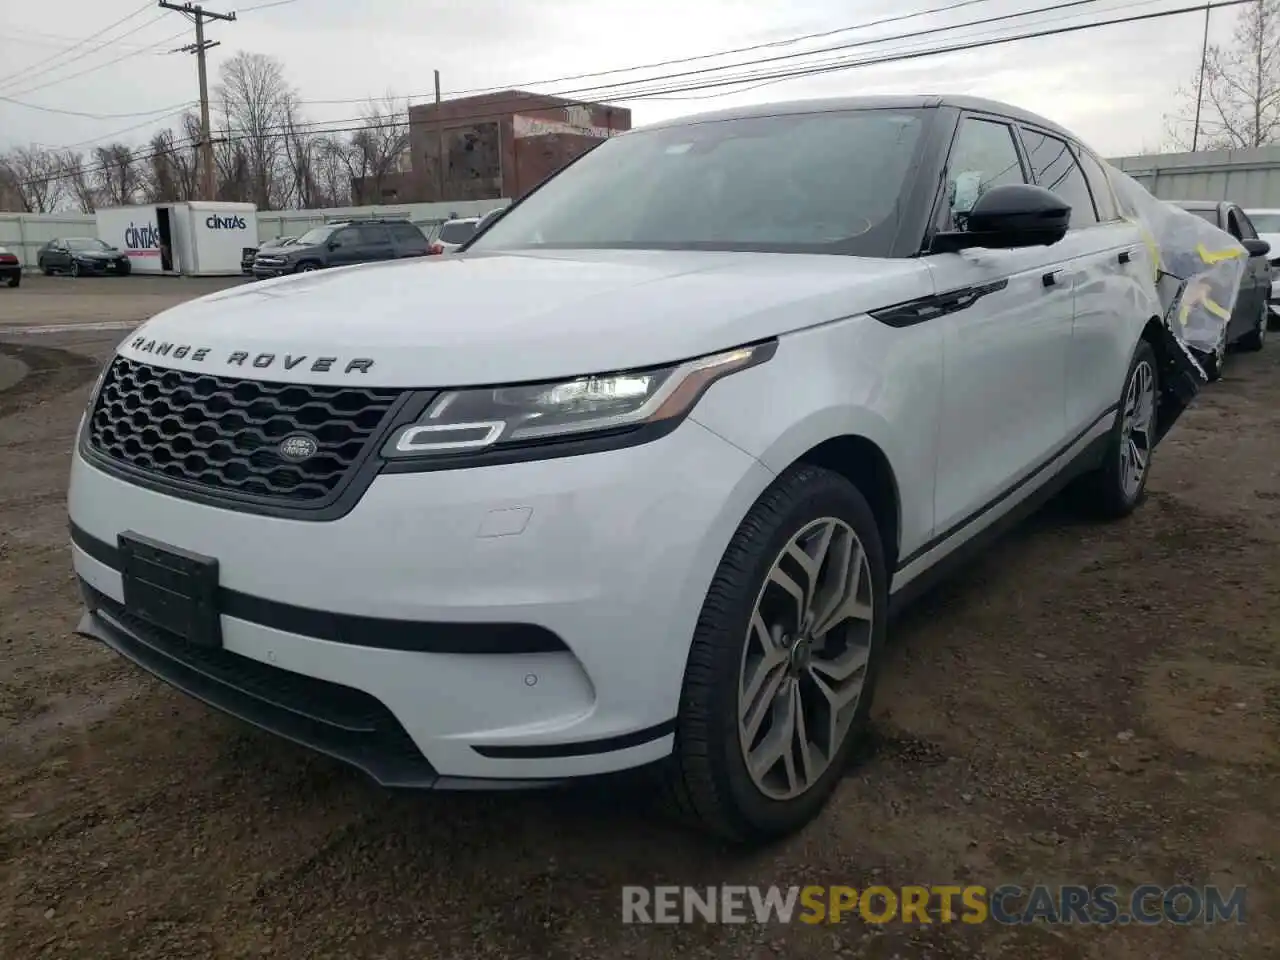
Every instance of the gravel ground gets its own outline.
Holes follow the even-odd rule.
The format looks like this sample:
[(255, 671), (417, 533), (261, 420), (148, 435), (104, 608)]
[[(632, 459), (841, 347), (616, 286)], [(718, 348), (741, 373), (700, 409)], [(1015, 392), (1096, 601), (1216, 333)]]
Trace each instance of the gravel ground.
[[(33, 277), (17, 291), (0, 290), (0, 827), (0, 956), (114, 958), (290, 957), (801, 958), (1196, 960), (1274, 958), (1279, 948), (1280, 788), (1280, 349), (1231, 358), (1225, 381), (1206, 389), (1158, 453), (1147, 503), (1126, 523), (1084, 525), (1053, 504), (908, 613), (897, 627), (875, 715), (874, 743), (820, 820), (792, 840), (752, 854), (723, 849), (652, 818), (635, 792), (602, 787), (523, 795), (417, 795), (383, 792), (346, 768), (208, 710), (70, 632), (80, 614), (68, 557), (63, 493), (73, 432), (91, 380), (127, 323), (220, 283), (169, 280), (50, 281)], [(1246, 923), (1210, 927), (934, 926), (636, 926), (619, 922), (622, 884), (1115, 883), (1248, 885)], [(38, 325), (70, 326), (51, 333), (17, 332)]]

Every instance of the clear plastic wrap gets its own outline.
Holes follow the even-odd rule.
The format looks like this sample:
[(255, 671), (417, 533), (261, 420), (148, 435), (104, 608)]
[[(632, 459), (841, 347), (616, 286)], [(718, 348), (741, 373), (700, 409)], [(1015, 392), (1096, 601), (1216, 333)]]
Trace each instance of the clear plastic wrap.
[(1227, 327), (1248, 261), (1248, 252), (1236, 238), (1196, 215), (1158, 199), (1135, 180), (1112, 166), (1108, 171), (1126, 216), (1143, 230), (1157, 268), (1153, 278), (1170, 331), (1183, 347), (1189, 349), (1204, 375), (1204, 359), (1219, 358), (1225, 350)]

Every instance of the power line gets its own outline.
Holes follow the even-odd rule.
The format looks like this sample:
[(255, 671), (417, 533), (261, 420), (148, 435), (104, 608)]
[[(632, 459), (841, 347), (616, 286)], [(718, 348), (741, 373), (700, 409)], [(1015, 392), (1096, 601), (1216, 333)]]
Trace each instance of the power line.
[[(867, 58), (843, 58), (837, 62), (816, 65), (799, 65), (762, 71), (753, 80), (774, 81), (835, 72), (867, 66), (879, 65), (990, 47), (1020, 41), (1132, 23), (1149, 21), (1191, 13), (1203, 13), (1205, 3), (1191, 6), (1027, 32), (1006, 36), (971, 40), (954, 44)], [(728, 79), (718, 78), (683, 83), (675, 86), (636, 92), (619, 98), (626, 101), (656, 98), (664, 94), (709, 89), (748, 82), (745, 78)], [(317, 129), (321, 123), (342, 123), (348, 121), (336, 120), (303, 125), (312, 134), (329, 134), (384, 128), (403, 122), (373, 123), (363, 122), (353, 126)], [(1257, 0), (1218, 0), (1209, 4), (1212, 9), (1231, 7)], [(501, 117), (507, 114), (500, 112), (454, 118), (464, 121)], [(169, 149), (132, 158), (136, 161), (145, 161), (166, 155)], [(252, 139), (255, 135), (245, 134), (228, 136), (225, 141), (231, 143)], [(650, 78), (636, 84), (659, 81), (664, 78)], [(969, 23), (952, 26), (956, 29), (977, 25)], [(1067, 3), (1050, 9), (1061, 9), (1078, 3)], [(183, 143), (175, 143), (174, 148), (191, 144), (189, 139)], [(46, 182), (52, 182), (63, 178), (53, 177)], [(765, 58), (760, 62), (769, 62), (771, 58)]]
[[(15, 83), (23, 83), (73, 64), (76, 60), (88, 57), (126, 37), (137, 33), (155, 21), (156, 17), (115, 37), (108, 37), (97, 44), (63, 62), (58, 62), (86, 43), (109, 32), (115, 28), (136, 17), (148, 8), (145, 6), (57, 54), (26, 68), (0, 78), (0, 86), (10, 86)], [(31, 69), (42, 64), (46, 64), (40, 69)]]
[[(986, 2), (991, 0), (959, 0), (940, 6), (843, 27), (735, 48), (691, 56), (657, 61), (600, 71), (486, 87), (446, 91), (442, 96), (452, 98), (580, 80), (696, 62), (760, 50), (780, 47), (934, 14), (943, 13)], [(324, 100), (302, 100), (303, 104), (336, 104), (365, 102), (370, 97)], [(433, 94), (410, 94), (405, 99), (429, 99)], [(792, 56), (804, 56), (807, 52), (797, 52)]]
[(8, 91), (13, 96), (21, 96), (56, 85), (105, 68), (121, 61), (135, 57), (151, 51), (171, 42), (184, 34), (184, 30), (141, 49), (123, 54), (113, 59), (78, 72), (54, 79), (46, 83), (34, 87), (16, 91)]
[[(124, 113), (101, 114), (55, 108), (23, 102), (0, 94), (0, 100), (21, 107), (49, 113), (72, 116), (90, 119), (122, 119), (136, 117), (152, 116), (163, 113), (167, 115), (176, 109), (179, 105), (172, 105), (154, 110)], [(180, 106), (195, 104), (194, 100)]]

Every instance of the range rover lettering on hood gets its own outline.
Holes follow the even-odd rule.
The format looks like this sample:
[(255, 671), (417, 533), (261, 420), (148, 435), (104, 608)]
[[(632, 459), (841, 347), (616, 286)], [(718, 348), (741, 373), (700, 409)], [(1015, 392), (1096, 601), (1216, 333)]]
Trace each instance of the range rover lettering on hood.
[[(262, 352), (254, 354), (247, 351), (234, 350), (227, 353), (222, 362), (229, 366), (249, 366), (256, 369), (280, 368), (287, 371), (300, 368), (319, 373), (340, 372), (346, 374), (356, 372), (367, 374), (374, 366), (375, 360), (367, 358), (344, 359), (331, 356), (312, 356), (301, 354)], [(214, 357), (214, 363), (224, 356), (220, 350), (215, 357), (213, 348), (160, 341), (140, 336), (131, 340), (129, 346), (137, 352), (150, 354), (157, 357), (169, 357), (203, 363)]]

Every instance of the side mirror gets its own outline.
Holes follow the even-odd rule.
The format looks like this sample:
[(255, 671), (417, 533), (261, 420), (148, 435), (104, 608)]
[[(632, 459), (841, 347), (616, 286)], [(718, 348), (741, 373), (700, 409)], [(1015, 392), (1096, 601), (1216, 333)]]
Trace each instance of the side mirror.
[(1069, 226), (1071, 208), (1058, 195), (1043, 187), (1027, 184), (1006, 184), (992, 188), (980, 196), (964, 220), (964, 229), (936, 234), (931, 245), (932, 253), (957, 252), (964, 249), (979, 247), (995, 249), (1006, 249), (1053, 244), (1064, 238)]
[(1261, 239), (1245, 239), (1240, 241), (1247, 251), (1250, 257), (1266, 256), (1271, 250), (1271, 246), (1269, 242)]
[(338, 240), (332, 239), (327, 242), (326, 247), (330, 250), (334, 250), (342, 246), (342, 242)]

